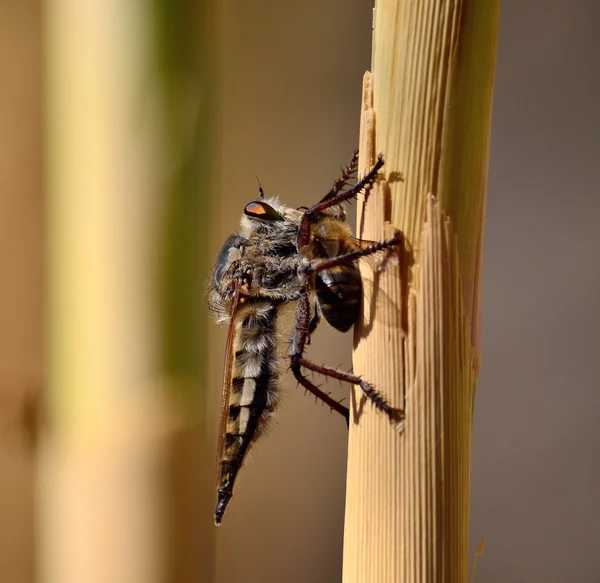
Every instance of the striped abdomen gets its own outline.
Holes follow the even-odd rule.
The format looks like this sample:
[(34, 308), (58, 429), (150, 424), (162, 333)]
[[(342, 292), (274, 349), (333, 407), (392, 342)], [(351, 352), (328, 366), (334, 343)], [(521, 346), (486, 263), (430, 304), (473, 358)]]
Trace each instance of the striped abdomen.
[(354, 324), (358, 317), (360, 310), (360, 303), (362, 290), (360, 274), (358, 267), (355, 263), (349, 263), (336, 266), (319, 272), (315, 278), (315, 290), (322, 313), (329, 324), (340, 331), (345, 332)]
[(235, 480), (238, 472), (252, 443), (259, 437), (277, 404), (277, 391), (278, 367), (276, 349), (276, 329), (277, 305), (269, 300), (248, 299), (237, 309), (235, 331), (233, 341), (233, 357), (229, 399), (221, 451), (218, 481), (218, 499), (215, 517), (216, 523), (220, 523), (226, 507), (232, 495)]

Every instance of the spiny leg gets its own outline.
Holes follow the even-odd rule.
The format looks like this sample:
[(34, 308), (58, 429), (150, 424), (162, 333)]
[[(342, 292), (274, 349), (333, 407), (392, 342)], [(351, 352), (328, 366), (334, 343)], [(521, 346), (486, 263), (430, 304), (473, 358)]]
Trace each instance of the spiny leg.
[(353, 374), (342, 372), (323, 365), (318, 365), (306, 359), (303, 355), (308, 333), (310, 314), (310, 304), (306, 290), (298, 301), (295, 324), (292, 333), (289, 352), (293, 374), (302, 385), (329, 405), (333, 409), (343, 414), (344, 409), (347, 415), (348, 409), (324, 394), (307, 379), (302, 373), (302, 367), (317, 373), (359, 386), (365, 395), (377, 409), (387, 415), (389, 421), (399, 426), (406, 416), (403, 410), (391, 406), (382, 394), (377, 391), (370, 383)]
[(291, 363), (291, 369), (298, 382), (306, 389), (322, 401), (333, 410), (341, 414), (345, 419), (347, 424), (349, 424), (349, 409), (322, 391), (310, 381), (307, 377), (302, 374), (300, 362), (308, 336), (310, 321), (310, 306), (308, 296), (305, 292), (298, 301), (296, 313), (296, 318), (291, 338), (289, 352)]
[(296, 314), (296, 320), (292, 334), (289, 353), (291, 361), (292, 372), (299, 383), (333, 409), (342, 414), (348, 422), (349, 418), (348, 409), (321, 391), (301, 373), (302, 367), (327, 376), (359, 386), (367, 397), (377, 409), (384, 413), (392, 423), (399, 424), (404, 420), (405, 415), (403, 410), (392, 407), (381, 393), (380, 393), (369, 383), (357, 376), (349, 373), (344, 373), (331, 368), (313, 363), (303, 357), (304, 349), (307, 337), (310, 314), (308, 297), (306, 293), (299, 298)]
[(324, 210), (355, 197), (363, 188), (369, 188), (375, 181), (379, 170), (384, 164), (383, 157), (379, 155), (377, 161), (370, 171), (350, 189), (344, 192), (340, 192), (328, 198), (327, 197), (306, 211), (302, 218), (298, 236), (298, 247), (301, 248), (308, 244), (310, 240), (310, 225), (314, 216)]
[(332, 197), (337, 195), (342, 189), (355, 172), (357, 168), (358, 164), (358, 150), (355, 150), (351, 159), (349, 163), (345, 169), (342, 169), (342, 174), (341, 178), (335, 181), (331, 189), (323, 198), (320, 202), (326, 201)]
[(376, 162), (363, 178), (362, 178), (350, 189), (348, 191), (340, 192), (333, 196), (325, 199), (313, 206), (308, 212), (308, 214), (318, 213), (330, 207), (355, 197), (363, 188), (368, 187), (374, 182), (377, 176), (378, 172), (384, 164), (383, 156), (380, 154)]
[(402, 235), (399, 231), (395, 236), (395, 237), (387, 241), (371, 245), (362, 249), (345, 254), (337, 256), (331, 259), (317, 263), (314, 263), (304, 268), (306, 273), (317, 273), (324, 270), (330, 269), (335, 266), (348, 263), (360, 258), (361, 257), (371, 255), (387, 248), (400, 244), (403, 239)]
[(346, 422), (346, 425), (349, 425), (349, 409), (326, 393), (322, 391), (305, 376), (301, 373), (301, 366), (298, 359), (292, 358), (291, 368), (295, 378), (303, 387), (327, 405), (331, 410), (335, 411), (343, 416)]
[[(358, 165), (358, 157), (359, 151), (355, 150), (351, 159), (346, 168), (341, 168), (342, 175), (339, 179), (335, 181), (332, 187), (324, 197), (319, 201), (322, 202), (328, 200), (332, 197), (335, 196), (347, 185), (347, 181), (353, 176), (357, 169)], [(309, 207), (303, 206), (297, 208), (297, 210), (309, 210)]]
[(339, 371), (326, 366), (316, 364), (302, 357), (298, 357), (298, 364), (303, 367), (326, 376), (327, 376), (359, 386), (365, 395), (379, 411), (386, 414), (391, 423), (398, 425), (405, 419), (405, 413), (403, 410), (391, 406), (382, 394), (374, 388), (374, 386), (355, 375)]

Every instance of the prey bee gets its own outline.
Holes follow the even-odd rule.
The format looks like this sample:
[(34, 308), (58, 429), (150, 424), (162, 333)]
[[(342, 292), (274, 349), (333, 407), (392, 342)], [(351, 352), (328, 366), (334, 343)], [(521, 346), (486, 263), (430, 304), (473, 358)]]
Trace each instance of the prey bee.
[(276, 352), (276, 326), (279, 309), (293, 301), (296, 305), (296, 314), (288, 352), (292, 372), (299, 384), (349, 421), (349, 410), (313, 384), (303, 373), (308, 370), (359, 386), (370, 401), (396, 425), (404, 419), (404, 411), (391, 406), (382, 394), (360, 377), (311, 362), (304, 357), (304, 349), (322, 316), (333, 327), (343, 332), (353, 325), (359, 314), (362, 290), (357, 260), (401, 243), (400, 234), (388, 241), (377, 243), (357, 241), (352, 236), (340, 204), (372, 186), (383, 163), (381, 155), (371, 170), (351, 188), (343, 190), (357, 166), (357, 152), (349, 165), (324, 198), (311, 208), (300, 210), (287, 207), (274, 198), (266, 198), (259, 184), (260, 200), (246, 204), (239, 233), (231, 235), (222, 246), (208, 284), (207, 295), (210, 308), (219, 322), (228, 323), (217, 462), (217, 501), (215, 520), (219, 525), (231, 496), (237, 475), (251, 446), (264, 430), (278, 402), (279, 363)]

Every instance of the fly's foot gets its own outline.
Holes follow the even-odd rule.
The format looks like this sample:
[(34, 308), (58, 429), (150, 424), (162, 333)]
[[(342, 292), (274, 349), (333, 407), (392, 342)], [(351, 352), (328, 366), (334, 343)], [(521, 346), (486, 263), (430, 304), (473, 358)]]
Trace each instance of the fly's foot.
[(382, 259), (377, 266), (377, 272), (384, 272), (388, 264), (397, 265), (399, 264), (399, 254), (404, 241), (404, 237), (401, 231), (397, 230), (394, 236), (383, 244), (386, 248), (386, 252)]

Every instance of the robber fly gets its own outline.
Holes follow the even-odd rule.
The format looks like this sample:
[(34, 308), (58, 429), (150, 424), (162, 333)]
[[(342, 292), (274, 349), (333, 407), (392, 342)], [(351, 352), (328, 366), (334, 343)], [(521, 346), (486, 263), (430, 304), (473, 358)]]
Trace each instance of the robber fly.
[(217, 486), (218, 498), (215, 516), (216, 525), (220, 524), (227, 505), (231, 498), (236, 477), (251, 446), (263, 432), (278, 403), (277, 315), (281, 307), (296, 302), (296, 314), (288, 352), (292, 372), (300, 384), (349, 421), (349, 410), (313, 384), (303, 373), (308, 370), (360, 386), (367, 398), (397, 426), (404, 419), (404, 412), (389, 405), (385, 397), (370, 384), (357, 376), (313, 363), (304, 357), (304, 348), (322, 317), (337, 330), (348, 331), (359, 315), (362, 288), (357, 262), (360, 257), (371, 255), (401, 243), (401, 234), (380, 244), (355, 240), (345, 222), (345, 214), (340, 204), (372, 186), (383, 163), (381, 155), (369, 172), (351, 188), (343, 190), (357, 166), (357, 152), (330, 191), (319, 203), (304, 211), (287, 207), (274, 198), (266, 198), (259, 184), (260, 200), (246, 204), (239, 233), (231, 235), (225, 242), (219, 254), (208, 284), (207, 295), (210, 308), (217, 320), (229, 324), (225, 359), (217, 465)]

